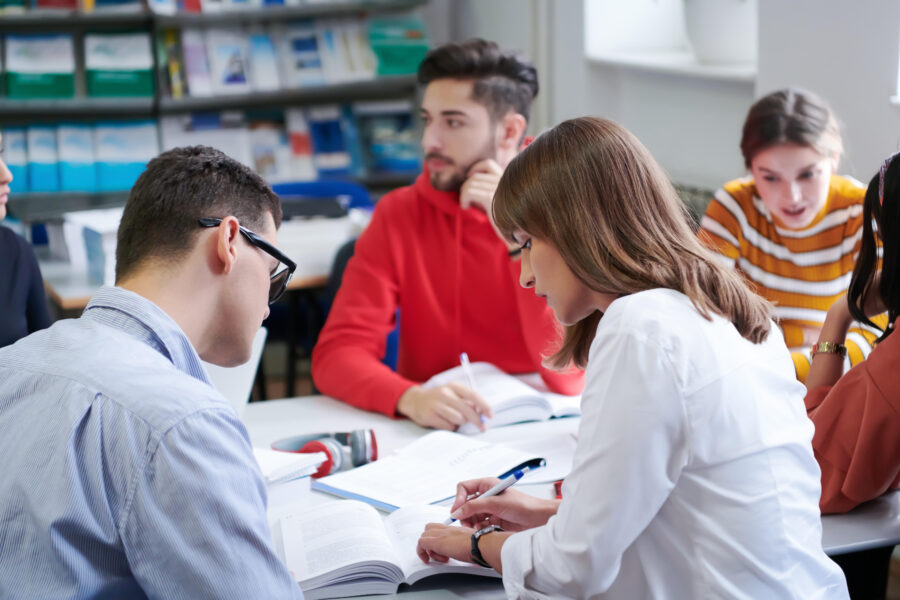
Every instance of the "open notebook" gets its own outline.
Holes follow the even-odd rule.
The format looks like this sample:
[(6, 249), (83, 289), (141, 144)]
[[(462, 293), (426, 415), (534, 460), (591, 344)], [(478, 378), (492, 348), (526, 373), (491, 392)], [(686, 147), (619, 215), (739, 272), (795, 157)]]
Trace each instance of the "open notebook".
[[(471, 363), (471, 370), (475, 383), (476, 390), (490, 405), (494, 413), (494, 417), (484, 421), (488, 427), (502, 426), (520, 422), (545, 420), (555, 417), (577, 416), (581, 414), (581, 396), (568, 396), (535, 389), (514, 376), (507, 374), (492, 364), (484, 362)], [(426, 388), (435, 387), (455, 382), (468, 386), (463, 368), (459, 366), (437, 374), (422, 385)], [(459, 433), (471, 434), (478, 433), (478, 428), (468, 422), (458, 429)]]
[(412, 584), (427, 576), (448, 573), (461, 573), (500, 577), (495, 570), (453, 560), (446, 564), (432, 562), (425, 565), (417, 556), (415, 550), (418, 539), (428, 522), (443, 522), (447, 515), (447, 506), (408, 506), (384, 516), (367, 504), (352, 500), (342, 500), (304, 508), (281, 518), (280, 525), (285, 562), (308, 600), (375, 594), (393, 594), (402, 583)]
[[(539, 456), (524, 450), (487, 442), (471, 437), (445, 431), (436, 431), (427, 434), (404, 447), (374, 462), (312, 481), (312, 489), (339, 496), (363, 501), (385, 511), (392, 511), (404, 506), (416, 506), (439, 503), (455, 496), (458, 482), (486, 476), (500, 476)], [(525, 476), (533, 481), (542, 468)], [(448, 516), (445, 506), (442, 519)]]
[(244, 409), (249, 401), (250, 395), (259, 365), (267, 334), (266, 328), (261, 327), (257, 332), (253, 340), (250, 359), (245, 363), (236, 367), (227, 368), (202, 362), (214, 386), (234, 407), (239, 417), (243, 416)]

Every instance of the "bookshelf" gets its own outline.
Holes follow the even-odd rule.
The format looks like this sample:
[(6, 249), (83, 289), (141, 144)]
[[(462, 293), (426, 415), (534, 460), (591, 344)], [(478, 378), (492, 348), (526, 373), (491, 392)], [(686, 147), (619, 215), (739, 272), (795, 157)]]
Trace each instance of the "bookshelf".
[(392, 76), (355, 82), (281, 90), (273, 92), (257, 92), (235, 95), (224, 95), (209, 97), (188, 97), (177, 99), (162, 97), (159, 101), (159, 114), (180, 113), (194, 111), (210, 111), (217, 110), (267, 108), (338, 102), (348, 100), (373, 100), (411, 97), (416, 91), (416, 78), (412, 75), (407, 76)]
[(407, 11), (426, 4), (428, 0), (371, 0), (367, 1), (338, 1), (322, 2), (292, 6), (272, 6), (251, 10), (232, 10), (215, 13), (184, 13), (173, 15), (153, 15), (153, 23), (159, 27), (204, 27), (220, 25), (235, 25), (251, 23), (266, 23), (309, 18), (351, 16), (362, 13), (376, 14)]
[[(270, 26), (300, 19), (327, 19), (402, 13), (425, 5), (428, 0), (362, 0), (320, 2), (291, 6), (273, 6), (208, 13), (160, 14), (145, 10), (86, 13), (62, 10), (44, 10), (13, 14), (0, 14), (0, 35), (19, 34), (65, 33), (72, 35), (75, 55), (75, 97), (54, 99), (15, 99), (7, 97), (5, 77), (0, 91), (0, 122), (4, 127), (60, 123), (94, 123), (101, 121), (155, 120), (160, 141), (162, 136), (161, 125), (164, 117), (221, 111), (245, 111), (255, 113), (321, 105), (376, 100), (415, 100), (417, 87), (414, 75), (385, 76), (364, 80), (234, 94), (173, 98), (165, 94), (159, 57), (160, 33), (168, 29), (208, 29), (218, 27)], [(126, 31), (143, 32), (152, 36), (154, 92), (150, 97), (113, 98), (87, 96), (84, 35), (91, 33), (117, 33)], [(67, 211), (122, 206), (127, 198), (127, 192), (92, 192), (18, 192), (10, 195), (10, 213), (27, 222), (38, 222), (53, 219)], [(373, 173), (362, 176), (348, 177), (377, 193), (410, 183), (415, 175), (402, 173)]]

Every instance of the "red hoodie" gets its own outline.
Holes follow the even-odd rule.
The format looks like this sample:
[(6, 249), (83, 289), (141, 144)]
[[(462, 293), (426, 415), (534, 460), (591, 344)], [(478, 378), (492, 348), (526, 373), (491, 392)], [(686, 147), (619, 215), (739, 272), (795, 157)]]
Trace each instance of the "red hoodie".
[[(354, 255), (348, 263), (337, 295), (313, 353), (312, 373), (316, 386), (323, 393), (358, 407), (394, 416), (398, 398), (410, 387), (459, 364), (460, 353), (466, 351), (472, 361), (487, 361), (512, 374), (539, 371), (552, 391), (569, 394), (582, 393), (584, 372), (577, 370), (561, 374), (541, 367), (542, 356), (551, 353), (560, 340), (560, 330), (549, 307), (529, 289), (519, 287), (519, 263), (510, 259), (506, 246), (497, 236), (486, 214), (476, 208), (461, 210), (458, 193), (434, 190), (425, 171), (412, 185), (391, 192), (378, 201), (371, 223), (357, 241)], [(381, 363), (387, 334), (395, 327), (395, 309), (400, 308), (399, 348), (397, 373)]]

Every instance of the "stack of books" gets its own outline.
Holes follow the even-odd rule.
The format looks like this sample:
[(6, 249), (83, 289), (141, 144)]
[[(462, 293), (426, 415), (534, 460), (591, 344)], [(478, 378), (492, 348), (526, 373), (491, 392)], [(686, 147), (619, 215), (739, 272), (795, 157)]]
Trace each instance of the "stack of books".
[(169, 116), (161, 118), (162, 148), (167, 149), (186, 145), (203, 144), (213, 146), (254, 169), (270, 183), (336, 178), (351, 178), (379, 174), (414, 174), (421, 170), (418, 137), (410, 101), (374, 101), (354, 104), (331, 104), (286, 109), (281, 119), (279, 114), (258, 115), (251, 112), (227, 111)]
[[(159, 32), (158, 46), (161, 50), (160, 64), (166, 84), (166, 94), (173, 98), (198, 97), (300, 88), (374, 79), (380, 67), (369, 39), (369, 22), (355, 17), (338, 19), (299, 20), (288, 24), (278, 24), (267, 27), (260, 26), (198, 29), (166, 29)], [(418, 62), (403, 73), (414, 73)], [(394, 67), (393, 74), (402, 72)]]
[[(76, 61), (74, 40), (72, 34), (25, 34), (5, 36), (6, 63), (4, 71), (6, 95), (13, 99), (59, 98), (75, 98)], [(91, 33), (84, 36), (84, 58), (87, 95), (105, 97), (154, 96), (152, 45), (149, 33)]]
[(156, 122), (151, 120), (140, 121), (108, 122), (49, 125), (43, 124), (3, 129), (4, 157), (14, 177), (10, 187), (12, 192), (51, 192), (70, 191), (87, 192), (129, 190), (148, 162), (159, 153)]

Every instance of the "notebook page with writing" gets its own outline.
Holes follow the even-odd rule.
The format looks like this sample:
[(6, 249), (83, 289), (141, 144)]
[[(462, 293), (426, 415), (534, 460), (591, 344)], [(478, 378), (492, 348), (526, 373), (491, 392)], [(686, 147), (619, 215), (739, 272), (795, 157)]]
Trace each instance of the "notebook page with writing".
[(369, 464), (313, 481), (313, 489), (367, 502), (383, 510), (390, 511), (402, 506), (432, 504), (455, 496), (457, 483), (469, 479), (499, 475), (527, 460), (537, 457), (533, 454), (501, 445), (493, 444), (446, 431), (435, 431), (422, 437), (394, 453)]

